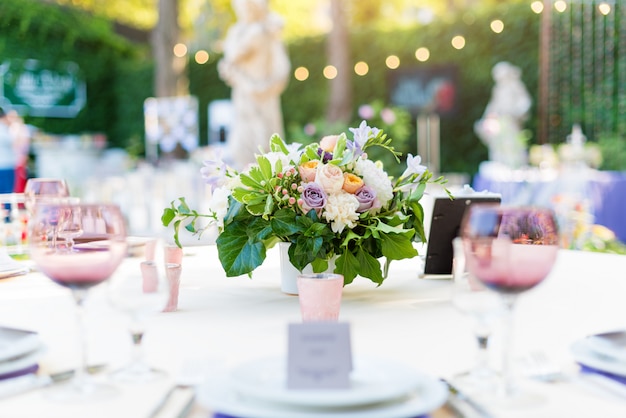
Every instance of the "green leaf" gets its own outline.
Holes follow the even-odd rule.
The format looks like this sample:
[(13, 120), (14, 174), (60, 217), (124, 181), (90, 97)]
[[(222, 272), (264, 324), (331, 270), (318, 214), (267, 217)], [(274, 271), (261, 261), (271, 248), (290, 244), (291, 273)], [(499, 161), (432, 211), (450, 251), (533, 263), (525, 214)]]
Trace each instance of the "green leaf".
[(274, 134), (270, 139), (270, 150), (273, 152), (281, 152), (285, 154), (286, 156), (289, 153), (285, 143), (278, 134)]
[(381, 271), (381, 266), (378, 260), (372, 256), (367, 252), (359, 248), (356, 254), (356, 258), (358, 265), (358, 274), (364, 277), (368, 278), (375, 283), (379, 285), (383, 282), (384, 278)]
[(296, 224), (296, 215), (294, 211), (290, 209), (281, 209), (276, 212), (274, 216), (271, 220), (271, 226), (274, 232), (278, 235), (282, 237), (288, 237), (295, 234), (304, 231), (297, 222)]
[(262, 180), (268, 180), (273, 177), (272, 176), (272, 169), (271, 164), (268, 158), (264, 156), (261, 156), (257, 157), (257, 162), (259, 166), (260, 171), (262, 175)]
[(163, 226), (167, 227), (172, 221), (176, 216), (176, 212), (174, 209), (170, 208), (165, 208), (161, 217), (161, 221)]
[(356, 277), (360, 267), (359, 261), (357, 259), (351, 252), (346, 251), (336, 259), (335, 263), (336, 267), (335, 270), (338, 274), (342, 274), (344, 278), (344, 285), (351, 284)]
[(217, 240), (218, 253), (221, 264), (228, 277), (232, 277), (246, 274), (250, 275), (252, 271), (262, 264), (266, 257), (266, 252), (265, 245), (253, 231), (250, 231), (246, 223), (238, 221), (233, 221), (219, 236)]
[[(383, 234), (381, 236), (381, 247), (383, 256), (390, 260), (399, 260), (407, 258), (411, 258), (417, 256), (418, 254), (417, 250), (413, 247), (411, 238), (401, 234)], [(411, 236), (413, 235), (413, 231), (411, 231)]]

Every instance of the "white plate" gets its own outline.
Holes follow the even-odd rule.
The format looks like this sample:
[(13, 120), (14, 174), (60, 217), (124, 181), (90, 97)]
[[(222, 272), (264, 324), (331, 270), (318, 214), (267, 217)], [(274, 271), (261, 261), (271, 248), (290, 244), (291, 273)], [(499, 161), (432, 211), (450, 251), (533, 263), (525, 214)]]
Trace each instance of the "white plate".
[(626, 363), (617, 359), (603, 355), (594, 350), (588, 339), (582, 339), (572, 344), (571, 351), (575, 360), (583, 365), (603, 371), (622, 376), (626, 376)]
[(254, 398), (258, 400), (300, 406), (344, 407), (371, 404), (387, 401), (404, 396), (416, 388), (421, 382), (420, 376), (405, 365), (377, 358), (360, 357), (354, 358), (354, 369), (350, 376), (351, 387), (347, 389), (317, 390), (287, 390), (286, 377), (287, 366), (285, 357), (274, 357), (260, 358), (243, 364), (232, 370), (231, 377), (233, 389), (245, 396)]
[(264, 402), (240, 394), (231, 385), (232, 381), (226, 376), (216, 377), (201, 385), (196, 389), (197, 399), (200, 405), (212, 411), (239, 417), (252, 418), (397, 418), (412, 418), (431, 412), (444, 404), (448, 396), (447, 390), (443, 383), (432, 377), (414, 372), (420, 382), (410, 396), (400, 400), (366, 406), (331, 408), (310, 407), (271, 402)]
[[(4, 362), (11, 359), (34, 351), (41, 347), (41, 341), (39, 335), (32, 331), (23, 330), (0, 326), (0, 362)], [(0, 363), (0, 369), (2, 364)]]
[(601, 355), (612, 357), (622, 362), (626, 363), (626, 331), (615, 331), (613, 332), (609, 332), (593, 335), (586, 338), (588, 344), (590, 349)]
[(3, 375), (17, 371), (25, 369), (36, 364), (38, 360), (44, 352), (45, 350), (43, 346), (40, 346), (39, 348), (22, 356), (10, 361), (5, 361), (0, 364), (0, 375)]

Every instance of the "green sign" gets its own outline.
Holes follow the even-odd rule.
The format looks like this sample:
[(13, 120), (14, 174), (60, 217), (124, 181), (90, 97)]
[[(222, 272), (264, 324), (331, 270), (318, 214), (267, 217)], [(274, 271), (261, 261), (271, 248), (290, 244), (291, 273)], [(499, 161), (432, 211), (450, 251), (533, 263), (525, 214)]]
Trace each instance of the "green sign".
[(30, 59), (28, 60), (10, 60), (3, 62), (0, 66), (0, 104), (3, 108), (16, 110), (19, 114), (40, 117), (49, 117), (70, 118), (75, 117), (84, 106), (86, 101), (86, 89), (85, 84), (81, 77), (78, 65), (72, 62), (65, 62), (54, 68), (46, 68), (37, 60)]

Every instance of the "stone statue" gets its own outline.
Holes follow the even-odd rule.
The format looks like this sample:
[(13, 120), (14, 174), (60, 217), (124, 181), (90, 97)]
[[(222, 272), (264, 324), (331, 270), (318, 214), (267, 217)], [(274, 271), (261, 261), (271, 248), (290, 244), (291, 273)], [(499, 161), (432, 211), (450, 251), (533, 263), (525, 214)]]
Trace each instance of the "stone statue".
[(232, 0), (238, 21), (229, 29), (223, 45), (224, 56), (218, 65), (219, 76), (232, 88), (231, 95), (234, 115), (232, 126), (227, 139), (227, 147), (225, 159), (236, 168), (241, 170), (250, 163), (255, 162), (255, 153), (259, 153), (259, 148), (267, 151), (270, 137), (274, 134), (283, 135), (283, 122), (280, 101), (280, 96), (286, 87), (290, 71), (290, 62), (285, 48), (280, 37), (283, 25), (282, 19), (270, 11), (266, 0)]
[(492, 92), (491, 99), (486, 108), (482, 119), (475, 123), (475, 132), (489, 149), (489, 160), (513, 169), (518, 168), (527, 164), (526, 142), (522, 130), (523, 123), (527, 118), (531, 105), (531, 97), (521, 79), (521, 69), (507, 62), (499, 62), (492, 68), (492, 75), (495, 82)]

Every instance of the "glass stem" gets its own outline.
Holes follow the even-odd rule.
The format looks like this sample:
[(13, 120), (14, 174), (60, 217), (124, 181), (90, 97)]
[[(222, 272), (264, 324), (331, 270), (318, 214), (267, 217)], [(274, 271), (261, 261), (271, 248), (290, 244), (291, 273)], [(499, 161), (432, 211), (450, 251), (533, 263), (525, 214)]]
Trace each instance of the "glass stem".
[(86, 290), (73, 290), (72, 294), (76, 303), (76, 314), (78, 338), (78, 350), (80, 361), (80, 365), (76, 368), (73, 380), (74, 385), (80, 390), (83, 391), (87, 390), (86, 380), (87, 358), (86, 324), (84, 312), (84, 302), (86, 295)]
[(131, 367), (139, 369), (144, 369), (149, 368), (144, 361), (143, 351), (143, 347), (142, 343), (144, 335), (144, 328), (139, 319), (134, 319), (132, 325), (131, 323), (130, 332), (133, 344), (132, 353), (132, 360)]
[(488, 348), (490, 335), (490, 331), (486, 324), (478, 323), (475, 329), (475, 335), (477, 343), (478, 350), (477, 350), (475, 366), (473, 373), (478, 377), (485, 376), (489, 373), (488, 359)]
[(514, 307), (516, 300), (516, 295), (503, 295), (503, 300), (506, 310), (505, 317), (505, 321), (503, 329), (502, 352), (502, 394), (506, 397), (511, 397), (514, 393), (516, 389), (513, 371), (513, 360), (514, 356), (513, 351), (514, 346), (513, 342), (515, 320), (514, 322)]

